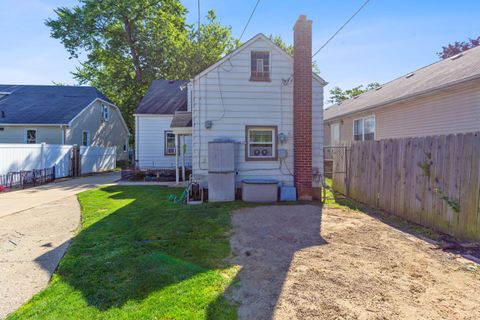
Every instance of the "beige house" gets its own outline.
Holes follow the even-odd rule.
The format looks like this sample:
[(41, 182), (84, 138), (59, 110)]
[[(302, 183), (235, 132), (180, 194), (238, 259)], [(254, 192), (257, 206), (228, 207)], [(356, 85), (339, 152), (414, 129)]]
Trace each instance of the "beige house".
[(342, 142), (408, 137), (437, 135), (480, 131), (480, 46), (419, 69), (358, 96), (327, 108), (324, 114), (325, 124), (324, 129), (325, 145), (335, 145)]
[(119, 109), (107, 98), (95, 88), (83, 86), (50, 86), (28, 85), (0, 85), (0, 143), (19, 144), (19, 143), (34, 144), (44, 143), (51, 144), (62, 144), (86, 146), (116, 147), (117, 160), (128, 159), (128, 145), (129, 131)]

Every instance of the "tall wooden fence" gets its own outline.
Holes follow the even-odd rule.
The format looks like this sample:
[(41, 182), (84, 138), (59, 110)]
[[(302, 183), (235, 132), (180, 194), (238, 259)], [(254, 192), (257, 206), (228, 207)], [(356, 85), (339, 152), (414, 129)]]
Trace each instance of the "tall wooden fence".
[(375, 141), (356, 142), (350, 145), (347, 156), (334, 158), (334, 167), (347, 167), (347, 174), (334, 174), (333, 183), (334, 189), (356, 200), (397, 215), (414, 222), (460, 238), (480, 240), (480, 132), (474, 133), (429, 137), (394, 139)]

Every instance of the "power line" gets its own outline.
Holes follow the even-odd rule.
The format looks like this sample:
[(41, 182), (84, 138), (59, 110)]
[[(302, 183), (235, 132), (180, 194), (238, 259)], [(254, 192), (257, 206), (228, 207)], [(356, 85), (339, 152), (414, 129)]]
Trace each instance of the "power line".
[(198, 10), (197, 11), (198, 16), (197, 19), (197, 35), (198, 39), (197, 40), (199, 39), (200, 33), (200, 23), (201, 19), (200, 8), (200, 0), (198, 0), (197, 3)]
[(261, 0), (257, 0), (257, 1), (255, 5), (247, 22), (242, 32), (238, 41), (239, 42), (240, 42), (250, 22), (260, 1)]
[(353, 19), (368, 3), (371, 0), (366, 0), (352, 16), (335, 32), (319, 49), (313, 54), (312, 58), (320, 52), (336, 35)]

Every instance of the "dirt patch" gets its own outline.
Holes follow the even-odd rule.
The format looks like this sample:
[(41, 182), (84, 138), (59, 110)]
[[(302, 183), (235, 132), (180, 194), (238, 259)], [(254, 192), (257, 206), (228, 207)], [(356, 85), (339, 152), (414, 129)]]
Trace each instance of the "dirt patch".
[(303, 206), (273, 206), (239, 210), (233, 215), (234, 234), (231, 241), (233, 252), (232, 262), (242, 267), (239, 276), (240, 284), (232, 287), (229, 293), (230, 298), (240, 304), (238, 316), (242, 319), (472, 319), (480, 319), (480, 267), (459, 255), (438, 250), (437, 246), (398, 230), (362, 212), (338, 209), (322, 209), (316, 206), (307, 205)]

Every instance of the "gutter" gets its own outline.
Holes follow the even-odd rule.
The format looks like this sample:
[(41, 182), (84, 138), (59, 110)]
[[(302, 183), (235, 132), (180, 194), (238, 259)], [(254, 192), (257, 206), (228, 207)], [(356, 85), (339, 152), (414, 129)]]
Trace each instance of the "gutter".
[(324, 119), (325, 122), (328, 122), (341, 119), (341, 118), (359, 113), (362, 113), (376, 108), (383, 107), (388, 105), (417, 97), (426, 95), (433, 92), (444, 89), (454, 87), (467, 82), (476, 80), (480, 80), (480, 74), (474, 76), (460, 80), (459, 80), (442, 85), (438, 86), (434, 88), (428, 89), (415, 93), (405, 96), (397, 98), (380, 103), (368, 106), (368, 107), (358, 110), (341, 114), (328, 119)]

